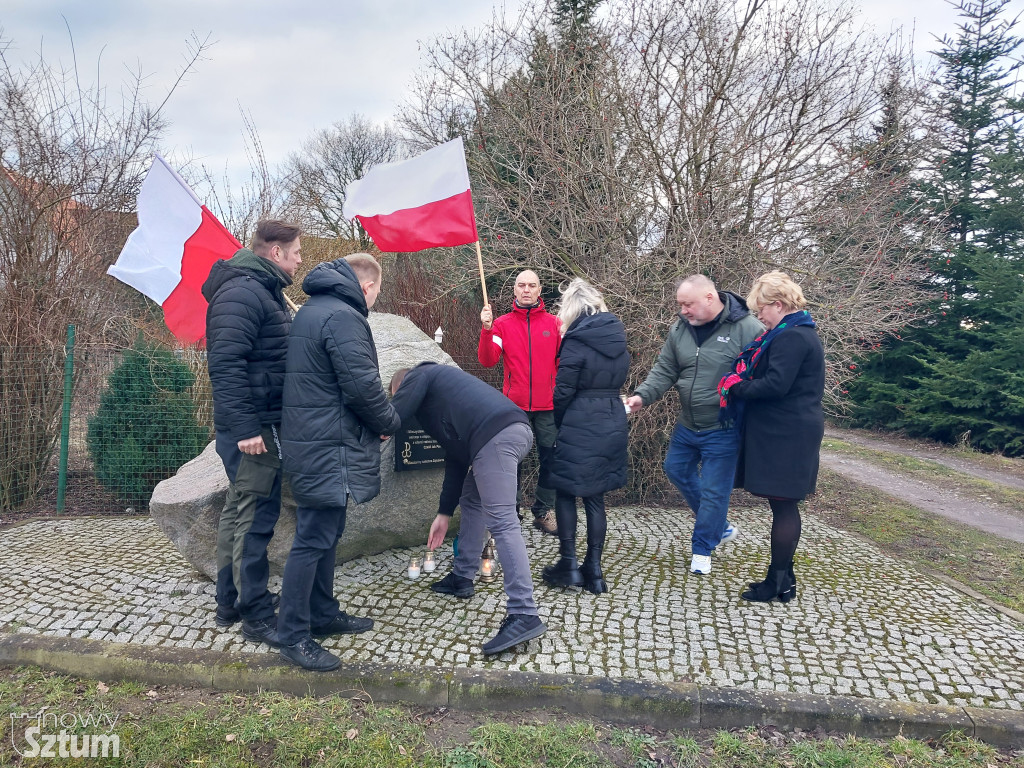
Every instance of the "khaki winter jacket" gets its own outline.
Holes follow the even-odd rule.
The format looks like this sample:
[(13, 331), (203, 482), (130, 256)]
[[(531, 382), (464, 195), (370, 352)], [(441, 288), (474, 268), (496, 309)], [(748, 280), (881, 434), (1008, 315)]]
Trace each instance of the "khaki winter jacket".
[(713, 331), (699, 348), (692, 328), (685, 320), (679, 317), (671, 327), (666, 341), (645, 381), (634, 392), (642, 398), (644, 405), (649, 405), (659, 399), (674, 385), (681, 399), (677, 422), (694, 431), (720, 429), (718, 383), (730, 370), (732, 363), (742, 350), (764, 330), (762, 324), (751, 315), (743, 299), (732, 292), (718, 292), (725, 307)]

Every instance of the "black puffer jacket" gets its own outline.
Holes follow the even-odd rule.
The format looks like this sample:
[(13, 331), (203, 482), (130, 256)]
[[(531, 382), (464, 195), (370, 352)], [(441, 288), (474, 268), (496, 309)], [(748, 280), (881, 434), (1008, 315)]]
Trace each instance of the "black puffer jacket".
[(558, 431), (549, 477), (549, 485), (559, 491), (579, 497), (593, 496), (623, 486), (626, 480), (628, 425), (619, 391), (626, 381), (630, 359), (627, 349), (624, 326), (612, 313), (605, 312), (578, 318), (569, 328), (562, 341), (554, 394), (554, 415)]
[(206, 326), (207, 359), (213, 394), (215, 429), (235, 442), (260, 435), (262, 426), (280, 423), (287, 343), (291, 319), (281, 290), (292, 283), (290, 277), (273, 263), (261, 258), (248, 249), (241, 249), (229, 260), (215, 262), (201, 290), (208, 303)]
[(392, 435), (400, 426), (398, 414), (387, 399), (379, 376), (377, 352), (367, 318), (369, 312), (355, 272), (343, 258), (316, 266), (303, 281), (303, 289), (310, 297), (295, 317), (289, 341), (281, 434), (284, 470), (289, 474), (293, 494), (299, 504), (315, 509), (346, 505), (346, 492), (358, 503), (368, 502), (380, 492), (380, 469), (381, 435)]

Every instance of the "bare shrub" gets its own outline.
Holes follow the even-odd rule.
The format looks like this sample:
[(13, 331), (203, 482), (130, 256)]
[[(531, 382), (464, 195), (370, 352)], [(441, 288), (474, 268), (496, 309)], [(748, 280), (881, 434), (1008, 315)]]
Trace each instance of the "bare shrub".
[(358, 241), (361, 251), (371, 247), (371, 242), (358, 222), (348, 222), (343, 215), (346, 189), (351, 182), (363, 177), (372, 166), (400, 160), (404, 155), (401, 139), (395, 130), (387, 124), (377, 125), (357, 114), (334, 124), (331, 128), (318, 131), (304, 142), (300, 150), (290, 155), (284, 173), (287, 196), (286, 208), (302, 223), (304, 229), (316, 236)]
[[(871, 155), (887, 72), (904, 57), (898, 47), (866, 36), (854, 26), (853, 9), (804, 0), (781, 4), (752, 0), (738, 4), (721, 0), (617, 0), (603, 17), (585, 16), (569, 23), (557, 12), (565, 3), (536, 4), (514, 19), (499, 17), (484, 31), (441, 37), (426, 49), (426, 65), (399, 120), (412, 142), (425, 147), (464, 133), (487, 272), (498, 279), (529, 265), (550, 285), (581, 275), (597, 285), (626, 324), (633, 362), (629, 387), (644, 379), (675, 315), (670, 299), (675, 278), (699, 272), (742, 294), (758, 274), (781, 267), (802, 281), (829, 352), (830, 405), (834, 410), (854, 351), (914, 319), (921, 295), (921, 254), (932, 244), (928, 223), (915, 217), (905, 194), (913, 162), (880, 175)], [(632, 421), (630, 495), (642, 501), (670, 491), (659, 468), (675, 405), (659, 404)], [(467, 285), (473, 276), (453, 258), (449, 272)]]

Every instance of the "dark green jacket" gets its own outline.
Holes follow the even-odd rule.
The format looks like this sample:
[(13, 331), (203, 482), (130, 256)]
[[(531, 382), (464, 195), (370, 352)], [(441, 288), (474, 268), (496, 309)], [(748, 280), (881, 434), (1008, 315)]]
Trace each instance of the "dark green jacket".
[(719, 400), (717, 386), (743, 348), (763, 331), (761, 323), (750, 314), (744, 299), (733, 293), (720, 291), (719, 295), (725, 307), (713, 330), (702, 345), (698, 347), (694, 333), (689, 324), (680, 316), (671, 327), (667, 339), (651, 371), (644, 382), (634, 392), (643, 399), (644, 405), (649, 405), (664, 395), (674, 385), (679, 393), (680, 407), (677, 422), (692, 430), (699, 431), (722, 428), (719, 419)]

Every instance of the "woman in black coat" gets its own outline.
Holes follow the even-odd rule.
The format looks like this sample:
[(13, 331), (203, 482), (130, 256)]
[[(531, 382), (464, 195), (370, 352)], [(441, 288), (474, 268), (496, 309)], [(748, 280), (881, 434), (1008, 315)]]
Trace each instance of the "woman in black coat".
[(753, 494), (768, 499), (773, 515), (770, 562), (765, 581), (752, 583), (741, 598), (764, 603), (777, 598), (784, 603), (796, 597), (796, 580), (792, 563), (802, 530), (798, 502), (815, 490), (824, 422), (822, 403), (825, 375), (823, 348), (800, 287), (783, 272), (773, 271), (756, 280), (746, 302), (768, 330), (745, 349), (719, 387), (728, 416), (740, 417), (742, 439), (735, 483)]
[[(626, 475), (628, 426), (620, 391), (627, 377), (629, 363), (624, 326), (607, 308), (600, 294), (593, 286), (578, 278), (573, 280), (563, 294), (558, 316), (563, 330), (553, 401), (557, 438), (545, 485), (556, 490), (556, 517), (558, 529), (560, 560), (543, 570), (544, 582), (554, 586), (581, 586), (596, 594), (609, 591), (600, 566), (607, 527), (603, 493), (625, 485)], [(587, 551), (582, 565), (578, 565), (576, 553), (577, 497), (582, 497), (587, 521)]]

